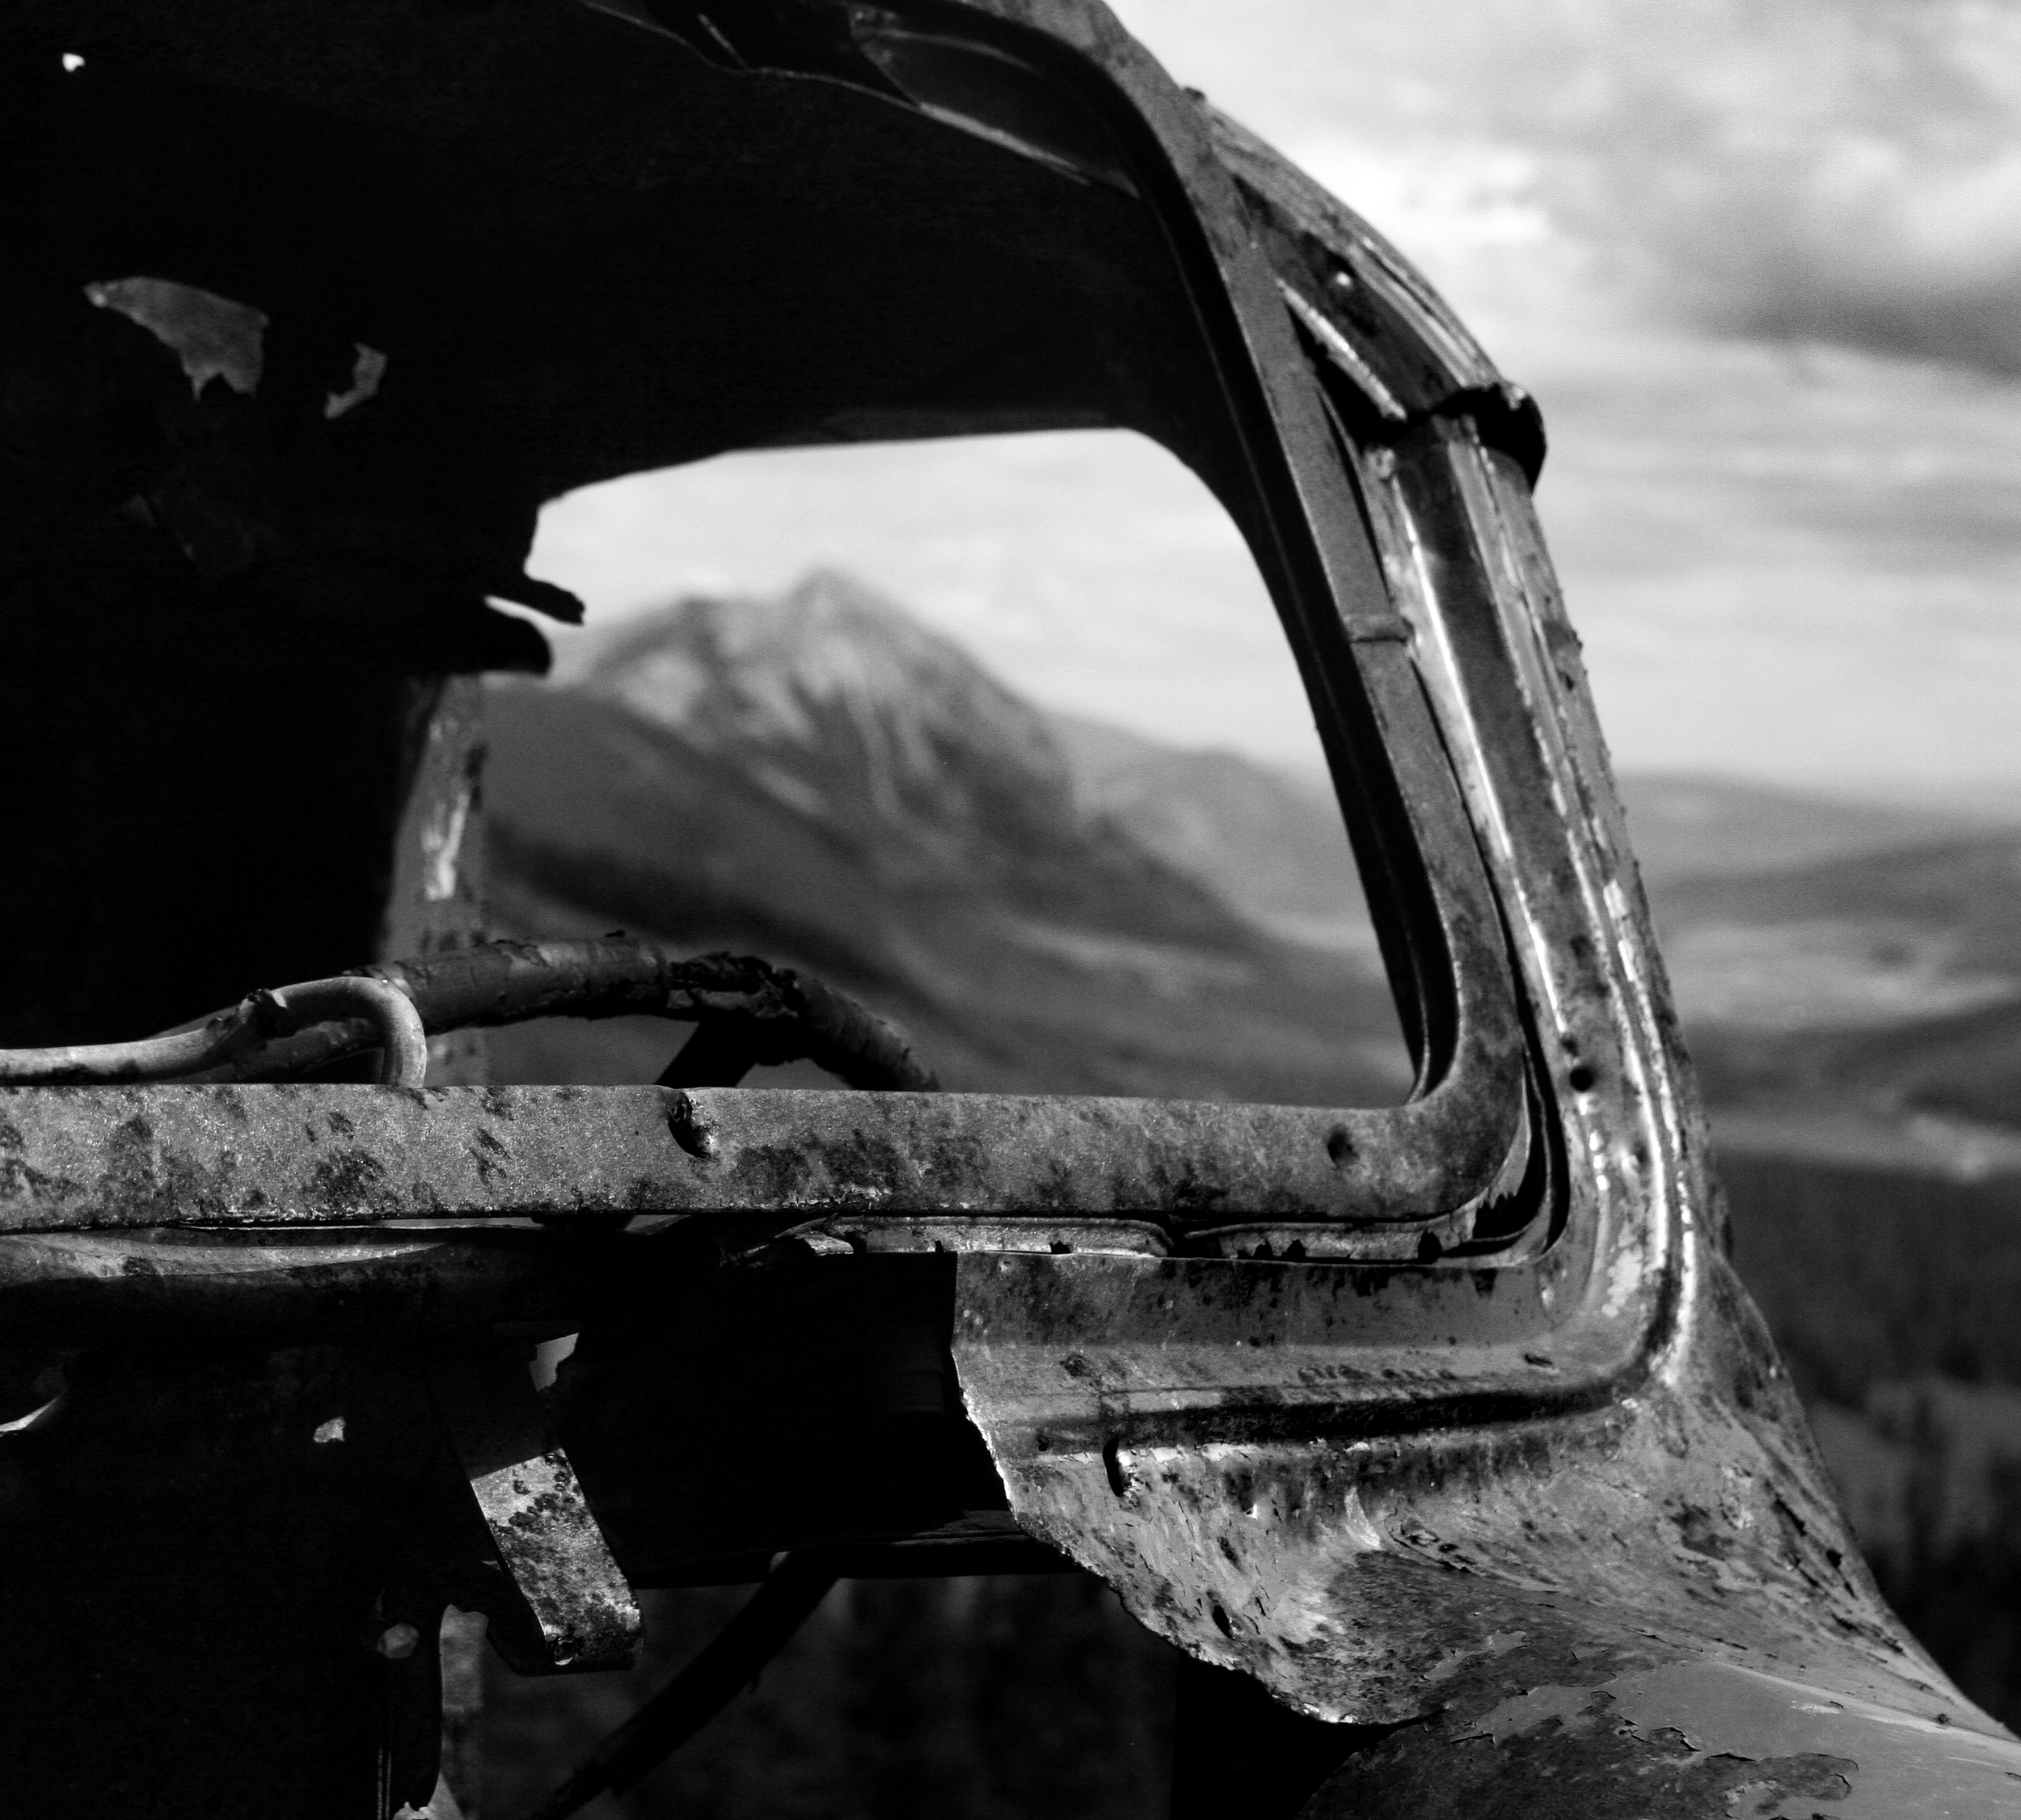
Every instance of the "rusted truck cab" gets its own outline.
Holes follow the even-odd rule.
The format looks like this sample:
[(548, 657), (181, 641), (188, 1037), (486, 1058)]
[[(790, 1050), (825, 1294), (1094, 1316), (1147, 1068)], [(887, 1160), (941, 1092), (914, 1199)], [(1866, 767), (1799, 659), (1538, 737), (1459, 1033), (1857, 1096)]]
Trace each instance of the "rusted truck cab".
[[(2, 12), (0, 560), (9, 803), (0, 1134), (0, 1333), (14, 1423), (0, 1438), (6, 1781), (23, 1809), (383, 1820), (437, 1787), (441, 1614), (475, 1609), (522, 1671), (596, 1670), (636, 1642), (636, 1586), (855, 1573), (1091, 1570), (1156, 1634), (1268, 1693), (1190, 1735), (1181, 1801), (1316, 1815), (1995, 1814), (2021, 1806), (2021, 1746), (1959, 1695), (1884, 1607), (1850, 1537), (1781, 1365), (1729, 1265), (1703, 1125), (1572, 632), (1532, 511), (1542, 422), (1411, 266), (1348, 209), (1167, 75), (1094, 0), (547, 0), (158, 7), (96, 0)], [(1311, 701), (1416, 1069), (1407, 1102), (1376, 1110), (947, 1093), (874, 1018), (798, 973), (605, 944), (487, 944), (466, 855), (479, 788), (477, 674), (541, 665), (540, 637), (498, 600), (566, 617), (572, 602), (523, 569), (541, 503), (593, 480), (756, 446), (1106, 424), (1152, 437), (1205, 479), (1253, 549)], [(698, 1026), (665, 1080), (627, 1087), (487, 1087), (463, 1032), (517, 1016), (648, 1011)], [(835, 1092), (742, 1088), (750, 1063), (794, 1054), (832, 1068)], [(551, 1391), (534, 1388), (529, 1349), (581, 1336)]]

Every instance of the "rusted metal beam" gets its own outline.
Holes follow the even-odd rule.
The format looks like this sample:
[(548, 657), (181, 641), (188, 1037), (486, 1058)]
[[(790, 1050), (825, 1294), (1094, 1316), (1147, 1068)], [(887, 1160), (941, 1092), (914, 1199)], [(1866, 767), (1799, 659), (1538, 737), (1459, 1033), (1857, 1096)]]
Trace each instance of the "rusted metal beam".
[(1462, 1097), (1456, 1092), (1390, 1111), (1362, 1111), (1094, 1099), (714, 1089), (513, 1087), (407, 1090), (294, 1084), (0, 1090), (0, 1232), (40, 1232), (184, 1226), (296, 1227), (744, 1211), (794, 1219), (1031, 1214), (1154, 1219), (1178, 1234), (1244, 1221), (1330, 1225), (1351, 1246), (1359, 1233), (1406, 1232), (1411, 1256), (1425, 1231), (1460, 1243), (1471, 1210), (1508, 1177), (1514, 1122)]

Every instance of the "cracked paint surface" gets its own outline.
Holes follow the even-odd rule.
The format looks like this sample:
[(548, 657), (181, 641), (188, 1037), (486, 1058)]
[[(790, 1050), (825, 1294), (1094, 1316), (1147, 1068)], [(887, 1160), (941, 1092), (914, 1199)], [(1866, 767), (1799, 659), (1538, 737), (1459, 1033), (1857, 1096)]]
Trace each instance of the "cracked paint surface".
[(1694, 1659), (1635, 1669), (1582, 1684), (1544, 1683), (1510, 1697), (1471, 1721), (1443, 1717), (1397, 1738), (1323, 1789), (1306, 1812), (1315, 1820), (1334, 1815), (1403, 1813), (1387, 1795), (1369, 1803), (1378, 1786), (1410, 1786), (1421, 1814), (1732, 1814), (1756, 1820), (1892, 1820), (2006, 1814), (2021, 1809), (2021, 1747), (1981, 1729), (1968, 1711), (1930, 1719), (1724, 1662)]
[(263, 374), (268, 315), (255, 307), (192, 286), (154, 277), (139, 276), (89, 284), (84, 290), (91, 304), (120, 314), (153, 334), (175, 353), (196, 396), (215, 378), (243, 396), (255, 394)]

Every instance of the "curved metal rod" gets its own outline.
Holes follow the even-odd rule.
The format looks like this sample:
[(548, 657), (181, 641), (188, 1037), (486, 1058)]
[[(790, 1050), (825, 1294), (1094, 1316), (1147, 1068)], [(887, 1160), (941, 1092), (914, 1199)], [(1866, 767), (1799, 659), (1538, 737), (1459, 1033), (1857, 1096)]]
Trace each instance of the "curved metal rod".
[(424, 1083), (428, 1064), (428, 1035), (422, 1015), (410, 998), (393, 984), (369, 976), (348, 975), (291, 985), (262, 996), (298, 1028), (326, 1025), (334, 1020), (369, 1021), (382, 1057), (379, 1079), (381, 1084), (418, 1087)]
[[(644, 940), (610, 939), (589, 941), (495, 942), (370, 969), (369, 979), (411, 1003), (428, 1035), (546, 1017), (660, 1016), (700, 1026), (658, 1084), (685, 1087), (735, 1085), (751, 1067), (808, 1059), (854, 1087), (932, 1092), (939, 1083), (901, 1033), (852, 999), (816, 979), (753, 957), (719, 953), (682, 958)], [(188, 1077), (204, 1080), (272, 1080), (293, 1078), (378, 1045), (376, 1029), (357, 1017), (334, 1019), (243, 1051), (219, 1056)]]
[(693, 1736), (751, 1680), (797, 1630), (833, 1586), (838, 1574), (819, 1560), (788, 1553), (725, 1628), (664, 1687), (600, 1744), (584, 1763), (537, 1807), (529, 1820), (565, 1820), (601, 1793), (622, 1793), (643, 1778), (674, 1749)]
[(700, 1026), (658, 1083), (681, 1087), (735, 1085), (751, 1067), (808, 1058), (852, 1087), (893, 1091), (935, 1092), (939, 1083), (900, 1032), (825, 982), (752, 957), (718, 953), (681, 959), (644, 941), (482, 944), (442, 956), (262, 991), (197, 1024), (135, 1042), (0, 1052), (0, 1085), (86, 1085), (175, 1080), (192, 1083), (291, 1079), (351, 1056), (379, 1049), (382, 1083), (418, 1087), (425, 1080), (428, 1035), (553, 1016), (591, 1018), (650, 1014)]
[(233, 1007), (188, 1028), (131, 1042), (0, 1051), (0, 1085), (92, 1085), (207, 1078), (234, 1078), (243, 1062), (303, 1031), (340, 1019), (364, 1029), (365, 1040), (354, 1045), (382, 1051), (381, 1083), (417, 1087), (426, 1079), (427, 1039), (420, 1016), (408, 998), (388, 982), (345, 975), (253, 993)]
[(223, 1060), (243, 1029), (241, 1007), (209, 1019), (199, 1027), (132, 1042), (0, 1051), (0, 1083), (12, 1085), (103, 1084), (169, 1079), (192, 1073)]

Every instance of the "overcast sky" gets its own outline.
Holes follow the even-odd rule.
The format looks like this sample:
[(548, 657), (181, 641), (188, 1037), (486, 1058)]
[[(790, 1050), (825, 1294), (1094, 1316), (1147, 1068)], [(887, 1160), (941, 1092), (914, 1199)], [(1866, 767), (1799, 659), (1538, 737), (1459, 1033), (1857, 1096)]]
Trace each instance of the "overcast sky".
[[(1393, 237), (1448, 293), (1506, 371), (1539, 396), (1553, 444), (1538, 500), (1618, 762), (1866, 790), (2021, 786), (2021, 5), (1938, 0), (1125, 0), (1116, 10), (1174, 73), (1273, 141)], [(1311, 735), (1248, 560), (1215, 503), (1162, 451), (1119, 436), (1046, 437), (732, 458), (592, 490), (550, 509), (534, 566), (584, 591), (597, 619), (696, 587), (777, 588), (818, 563), (849, 568), (955, 634), (1035, 697), (1184, 740), (1297, 758)]]

